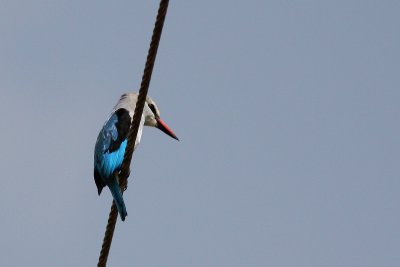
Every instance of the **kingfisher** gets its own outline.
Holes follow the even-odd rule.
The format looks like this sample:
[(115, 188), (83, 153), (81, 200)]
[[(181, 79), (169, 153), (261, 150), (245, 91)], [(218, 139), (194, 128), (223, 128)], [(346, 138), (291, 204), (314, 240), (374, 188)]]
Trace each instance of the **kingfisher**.
[[(137, 92), (130, 92), (122, 95), (112, 111), (110, 116), (103, 126), (98, 135), (94, 151), (94, 178), (99, 196), (106, 185), (110, 190), (122, 221), (124, 221), (127, 213), (121, 190), (115, 175), (121, 170), (122, 163), (127, 145), (128, 134), (130, 129), (138, 96)], [(156, 104), (151, 98), (147, 96), (142, 115), (134, 148), (139, 144), (144, 126), (156, 127), (174, 139), (179, 140), (175, 134), (160, 117), (160, 112)]]

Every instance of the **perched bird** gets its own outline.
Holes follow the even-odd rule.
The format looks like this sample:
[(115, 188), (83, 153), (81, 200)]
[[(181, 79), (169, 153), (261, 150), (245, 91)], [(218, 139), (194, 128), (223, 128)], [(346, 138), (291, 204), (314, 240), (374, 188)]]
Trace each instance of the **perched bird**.
[[(128, 93), (122, 95), (120, 99), (114, 108), (109, 118), (103, 126), (97, 138), (94, 154), (94, 179), (100, 196), (103, 187), (108, 186), (111, 192), (121, 218), (123, 222), (127, 214), (126, 209), (118, 181), (116, 180), (115, 173), (120, 171), (124, 156), (125, 151), (127, 144), (128, 133), (130, 129), (138, 96), (138, 93)], [(135, 148), (139, 143), (142, 135), (143, 125), (157, 128), (173, 138), (179, 140), (172, 130), (161, 120), (159, 110), (155, 102), (149, 97), (147, 97), (145, 103), (141, 120), (138, 131), (137, 137), (135, 141)]]

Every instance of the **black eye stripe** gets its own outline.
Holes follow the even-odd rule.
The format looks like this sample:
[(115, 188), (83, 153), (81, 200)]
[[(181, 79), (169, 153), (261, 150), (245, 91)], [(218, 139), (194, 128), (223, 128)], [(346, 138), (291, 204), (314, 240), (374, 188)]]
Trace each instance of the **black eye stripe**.
[(157, 113), (154, 105), (153, 104), (149, 104), (149, 108), (150, 108), (154, 115), (157, 115)]

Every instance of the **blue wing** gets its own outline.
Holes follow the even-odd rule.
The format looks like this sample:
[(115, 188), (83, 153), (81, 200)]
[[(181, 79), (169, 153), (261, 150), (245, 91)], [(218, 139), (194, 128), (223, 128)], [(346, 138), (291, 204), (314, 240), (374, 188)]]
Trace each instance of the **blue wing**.
[[(120, 169), (122, 164), (127, 143), (127, 135), (130, 127), (131, 119), (128, 111), (124, 109), (119, 109), (114, 113), (104, 125), (99, 134), (97, 140), (95, 147), (95, 154), (94, 158), (95, 162), (95, 180), (101, 177), (104, 183), (113, 176), (115, 171)], [(100, 177), (96, 178), (96, 170)]]

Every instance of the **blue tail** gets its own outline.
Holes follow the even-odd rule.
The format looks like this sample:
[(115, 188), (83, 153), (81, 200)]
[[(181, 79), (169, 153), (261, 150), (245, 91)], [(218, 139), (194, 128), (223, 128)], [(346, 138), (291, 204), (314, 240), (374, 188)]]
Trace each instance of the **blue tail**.
[(115, 179), (113, 179), (113, 181), (108, 185), (114, 199), (114, 200), (122, 221), (124, 221), (126, 216), (127, 216), (127, 213), (125, 205), (121, 191), (119, 186)]

